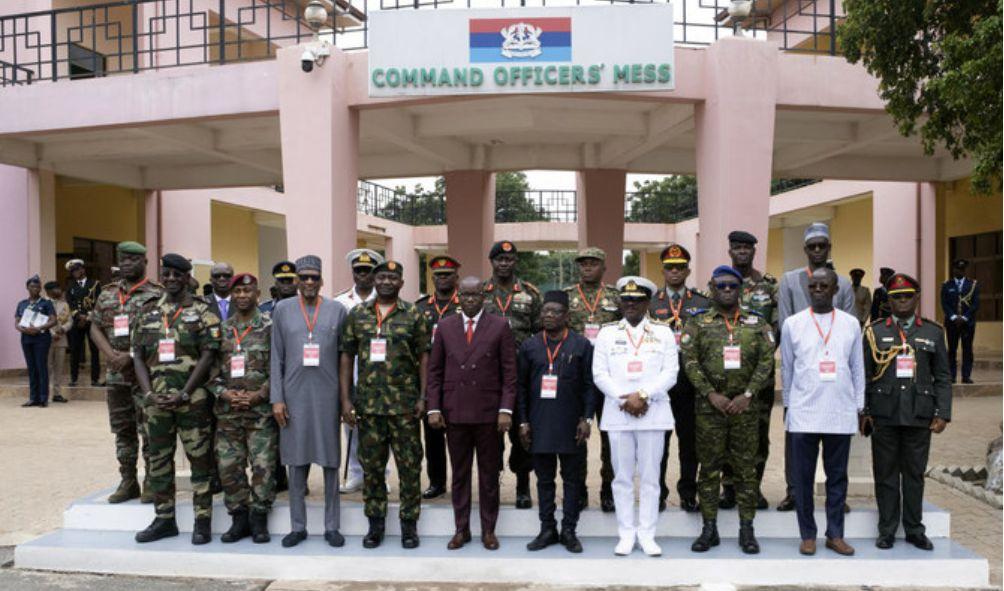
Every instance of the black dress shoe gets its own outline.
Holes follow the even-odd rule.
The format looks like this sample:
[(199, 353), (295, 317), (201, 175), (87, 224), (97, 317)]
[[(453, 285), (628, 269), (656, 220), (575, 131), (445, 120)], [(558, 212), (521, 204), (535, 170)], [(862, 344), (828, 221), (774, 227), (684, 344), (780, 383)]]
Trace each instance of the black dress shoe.
[(615, 505), (612, 497), (601, 497), (600, 508), (603, 513), (610, 513), (615, 512)]
[(325, 532), (324, 537), (330, 546), (335, 547), (340, 547), (344, 546), (345, 540), (343, 535), (337, 530), (331, 530)]
[(928, 551), (933, 550), (934, 546), (930, 539), (925, 534), (921, 533), (922, 534), (909, 534), (905, 536), (905, 541), (913, 545), (919, 549)]
[(286, 548), (290, 548), (296, 546), (307, 538), (307, 531), (292, 531), (281, 540), (281, 545)]
[(658, 511), (661, 513), (665, 511), (667, 507), (667, 501), (663, 499), (660, 499), (658, 506)]
[(144, 543), (156, 541), (167, 537), (171, 537), (179, 535), (177, 525), (174, 518), (155, 518), (149, 526), (135, 535), (135, 541), (139, 543)]
[(73, 380), (69, 382), (68, 387), (76, 387), (78, 386), (78, 382), (75, 380)]
[(680, 505), (683, 510), (689, 513), (694, 513), (700, 511), (700, 506), (699, 502), (695, 499), (691, 499), (681, 499)]
[(33, 401), (29, 401), (22, 404), (21, 407), (31, 407), (38, 406), (41, 404), (40, 403)]
[(439, 486), (433, 485), (426, 489), (422, 494), (422, 498), (427, 500), (436, 498), (441, 496), (445, 494), (446, 490), (445, 486)]
[(530, 542), (526, 546), (528, 551), (538, 551), (560, 542), (559, 534), (555, 528), (546, 528), (541, 530), (539, 534)]
[(777, 507), (777, 511), (785, 512), (789, 512), (795, 510), (795, 501), (793, 496), (788, 495), (781, 501)]
[(851, 509), (849, 505), (845, 502), (843, 509), (843, 512), (846, 514), (851, 512)]
[(53, 396), (52, 400), (53, 402), (62, 403), (67, 403), (68, 401), (67, 399), (58, 394)]
[(42, 403), (37, 403), (35, 406), (42, 408), (44, 408), (48, 407), (48, 402), (40, 402)]
[(769, 508), (769, 504), (767, 500), (761, 493), (758, 498), (757, 505), (757, 510), (764, 510)]
[(720, 496), (718, 505), (719, 509), (729, 510), (735, 508), (737, 504), (734, 486), (724, 486)]
[(582, 545), (576, 534), (575, 529), (562, 529), (562, 530), (559, 536), (560, 542), (569, 552), (576, 553), (582, 553), (583, 549)]
[(528, 509), (532, 508), (532, 500), (529, 491), (523, 491), (517, 490), (515, 504), (516, 509)]
[(963, 384), (974, 384), (974, 381), (970, 378), (963, 378), (962, 381)]
[(880, 535), (876, 540), (875, 544), (877, 548), (885, 550), (893, 548), (895, 541), (894, 536), (890, 535)]

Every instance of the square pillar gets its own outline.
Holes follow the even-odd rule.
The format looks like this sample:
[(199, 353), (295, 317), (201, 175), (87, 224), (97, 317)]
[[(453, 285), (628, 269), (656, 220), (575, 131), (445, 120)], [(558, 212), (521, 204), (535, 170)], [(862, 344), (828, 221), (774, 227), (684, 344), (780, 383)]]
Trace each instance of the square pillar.
[(920, 310), (922, 315), (927, 318), (936, 319), (938, 305), (939, 289), (937, 274), (937, 204), (936, 189), (933, 183), (918, 183), (918, 213), (919, 219), (918, 228), (919, 234), (917, 238), (918, 245), (919, 267), (917, 280), (921, 283), (921, 295)]
[(39, 274), (43, 282), (56, 279), (55, 193), (55, 173), (47, 170), (29, 170), (27, 179), (28, 217), (28, 263), (30, 272)]
[(494, 233), (495, 215), (495, 181), (493, 172), (478, 170), (449, 171), (445, 174), (447, 233), (447, 253), (462, 263), (461, 276), (476, 275), (484, 279), (491, 275), (491, 268), (487, 256), (490, 248), (495, 239)]
[(162, 196), (160, 191), (148, 191), (145, 196), (144, 205), (144, 244), (147, 249), (147, 277), (155, 281), (159, 276), (159, 263), (161, 255), (161, 202)]
[(426, 271), (420, 267), (418, 251), (414, 247), (414, 243), (411, 226), (403, 226), (396, 231), (385, 239), (385, 255), (388, 260), (393, 259), (400, 263), (404, 269), (403, 279), (404, 283), (399, 296), (406, 301), (414, 301), (421, 295), (420, 288), (420, 277)]
[(604, 282), (613, 283), (622, 276), (625, 224), (624, 219), (626, 171), (615, 169), (589, 169), (576, 172), (576, 196), (578, 243), (578, 248), (599, 247), (607, 253)]
[(280, 122), (286, 213), (287, 254), (293, 260), (308, 253), (322, 258), (324, 295), (330, 295), (351, 287), (351, 273), (343, 258), (346, 253), (357, 246), (357, 215), (359, 119), (358, 112), (350, 108), (346, 80), (350, 79), (347, 56), (334, 47), (323, 66), (317, 66), (308, 74), (301, 70), (300, 57), (304, 49), (302, 45), (280, 49), (278, 53)]
[[(778, 78), (778, 51), (775, 45), (746, 38), (731, 37), (721, 39), (705, 51), (705, 101), (695, 107), (696, 159), (700, 231), (698, 238), (698, 265), (692, 278), (694, 285), (704, 285), (717, 265), (729, 262), (727, 236), (730, 231), (740, 229), (753, 233), (764, 245), (767, 241), (775, 114)], [(762, 270), (766, 262), (766, 248), (759, 248), (754, 265)]]
[(0, 272), (8, 279), (0, 284), (0, 305), (11, 316), (6, 330), (0, 332), (0, 369), (23, 369), (25, 365), (20, 344), (20, 335), (12, 326), (12, 312), (20, 300), (26, 298), (25, 280), (31, 275), (39, 271), (37, 267), (33, 267), (29, 261), (39, 257), (31, 252), (38, 248), (29, 239), (29, 212), (31, 200), (29, 196), (29, 171), (23, 168), (0, 164), (0, 199), (3, 203), (4, 215), (0, 217), (0, 248), (5, 254), (0, 260)]

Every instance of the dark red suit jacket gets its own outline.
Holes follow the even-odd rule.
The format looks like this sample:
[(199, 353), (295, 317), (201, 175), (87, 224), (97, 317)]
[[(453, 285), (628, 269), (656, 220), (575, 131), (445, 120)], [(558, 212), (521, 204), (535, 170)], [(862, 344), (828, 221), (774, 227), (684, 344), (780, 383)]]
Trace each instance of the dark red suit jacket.
[(501, 317), (482, 311), (470, 346), (466, 340), (462, 314), (454, 314), (439, 322), (428, 365), (427, 394), (427, 409), (441, 411), (447, 423), (468, 424), (496, 423), (500, 408), (515, 411), (517, 374), (515, 341), (507, 322)]

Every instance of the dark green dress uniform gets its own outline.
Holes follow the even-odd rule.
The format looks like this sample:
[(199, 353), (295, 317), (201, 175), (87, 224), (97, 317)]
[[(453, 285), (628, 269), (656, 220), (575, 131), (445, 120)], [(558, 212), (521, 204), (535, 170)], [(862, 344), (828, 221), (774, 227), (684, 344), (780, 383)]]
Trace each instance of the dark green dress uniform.
[[(177, 439), (180, 438), (191, 467), (195, 519), (211, 517), (212, 505), (210, 481), (215, 469), (212, 440), (212, 402), (210, 394), (203, 385), (194, 389), (188, 401), (171, 410), (162, 410), (149, 401), (143, 401), (150, 452), (150, 486), (153, 492), (157, 518), (174, 519), (175, 499), (175, 473), (174, 458)], [(166, 294), (145, 308), (137, 320), (132, 337), (134, 354), (142, 356), (149, 371), (152, 390), (155, 394), (172, 392), (183, 388), (204, 350), (218, 351), (220, 347), (220, 320), (202, 300), (193, 299), (184, 307), (168, 301)], [(173, 341), (173, 360), (160, 354), (167, 350), (166, 341)]]
[[(621, 318), (619, 293), (614, 285), (602, 284), (597, 288), (590, 288), (580, 283), (564, 288), (569, 297), (569, 316), (568, 325), (573, 331), (584, 336), (593, 344), (600, 327), (608, 323), (619, 321)], [(614, 475), (610, 454), (609, 436), (606, 431), (600, 431), (601, 445), (601, 489), (600, 494), (601, 502), (605, 500), (612, 504), (612, 483)], [(582, 494), (584, 499), (588, 499), (588, 492), (586, 488), (588, 469), (588, 446), (582, 446), (584, 457), (582, 463)], [(602, 394), (596, 391), (594, 404), (598, 418), (597, 424), (602, 418)]]
[[(276, 469), (278, 450), (278, 429), (273, 417), (267, 391), (259, 403), (245, 410), (236, 410), (221, 396), (226, 390), (247, 391), (258, 391), (269, 384), (270, 373), (271, 321), (267, 314), (256, 309), (249, 323), (240, 320), (236, 310), (222, 325), (221, 353), (217, 376), (211, 383), (211, 389), (216, 398), (214, 412), (217, 419), (215, 445), (219, 474), (225, 495), (224, 499), (228, 512), (232, 514), (249, 509), (257, 514), (266, 513), (271, 509), (276, 493)], [(252, 476), (250, 485), (245, 472), (249, 464)]]
[[(899, 526), (902, 500), (902, 522), (906, 535), (923, 534), (922, 507), (925, 473), (929, 454), (931, 434), (930, 425), (934, 416), (951, 421), (951, 386), (947, 350), (943, 328), (935, 322), (917, 316), (904, 322), (893, 317), (879, 320), (866, 327), (864, 337), (865, 370), (867, 378), (865, 414), (873, 417), (872, 452), (876, 497), (879, 513), (879, 536), (894, 536)], [(911, 372), (903, 371), (909, 362), (896, 357), (911, 353), (913, 357), (913, 377), (903, 377)], [(904, 353), (904, 335), (907, 347)]]
[[(677, 491), (682, 500), (694, 501), (697, 496), (698, 457), (696, 452), (695, 425), (695, 391), (685, 372), (681, 371), (678, 375), (676, 383), (669, 393), (671, 405), (676, 425), (675, 431), (678, 439), (678, 454), (681, 470), (677, 485)], [(668, 324), (677, 336), (678, 343), (689, 320), (705, 312), (712, 305), (707, 297), (696, 290), (685, 288), (682, 293), (672, 291), (663, 286), (651, 299), (649, 313), (655, 320)], [(669, 496), (669, 489), (666, 482), (671, 433), (667, 431), (660, 469), (660, 506), (664, 505)], [(679, 364), (681, 368), (685, 365), (681, 348)], [(689, 252), (685, 256), (689, 261)]]
[[(137, 384), (133, 366), (131, 362), (120, 372), (115, 372), (109, 364), (106, 371), (107, 403), (111, 430), (115, 437), (116, 454), (122, 479), (135, 481), (137, 477), (137, 461), (141, 450), (148, 481), (150, 472), (148, 439), (145, 429), (141, 396)], [(134, 285), (130, 285), (123, 279), (106, 287), (100, 294), (90, 317), (91, 322), (104, 333), (114, 351), (127, 353), (131, 351), (130, 333), (142, 309), (152, 301), (159, 299), (163, 292), (160, 285), (144, 279)], [(138, 254), (144, 254), (146, 249), (135, 243), (121, 243), (117, 251), (131, 253), (136, 251), (133, 245), (142, 249)]]
[[(445, 489), (447, 482), (447, 461), (446, 452), (445, 429), (432, 429), (428, 424), (428, 418), (424, 416), (423, 421), (425, 444), (425, 454), (427, 475), (432, 488)], [(430, 347), (439, 323), (442, 319), (454, 314), (460, 313), (459, 300), (455, 292), (447, 301), (438, 301), (435, 294), (419, 298), (415, 303), (416, 308), (426, 321), (427, 330), (430, 337)]]
[[(772, 327), (760, 316), (740, 307), (737, 315), (727, 318), (717, 306), (687, 323), (681, 341), (684, 369), (696, 392), (696, 447), (700, 467), (699, 492), (701, 512), (705, 521), (717, 519), (722, 464), (727, 461), (733, 468), (740, 520), (751, 521), (755, 514), (758, 496), (755, 463), (758, 440), (757, 428), (761, 402), (752, 394), (760, 391), (770, 379), (774, 364), (774, 340)], [(746, 412), (732, 416), (725, 415), (712, 405), (708, 397), (713, 391), (732, 399), (749, 394), (752, 403)], [(725, 369), (724, 347), (731, 344), (740, 346), (740, 363), (737, 369)]]
[[(387, 496), (385, 473), (389, 452), (393, 452), (400, 480), (400, 520), (416, 521), (420, 514), (422, 448), (419, 419), (415, 417), (415, 407), (421, 397), (420, 356), (430, 350), (430, 337), (425, 317), (410, 303), (399, 299), (386, 316), (379, 316), (375, 299), (352, 309), (343, 327), (340, 345), (342, 352), (358, 358), (358, 379), (352, 399), (358, 421), (359, 437), (358, 455), (363, 471), (363, 491), (366, 517), (385, 519), (387, 510)], [(384, 361), (379, 360), (381, 347), (378, 340), (384, 340)]]

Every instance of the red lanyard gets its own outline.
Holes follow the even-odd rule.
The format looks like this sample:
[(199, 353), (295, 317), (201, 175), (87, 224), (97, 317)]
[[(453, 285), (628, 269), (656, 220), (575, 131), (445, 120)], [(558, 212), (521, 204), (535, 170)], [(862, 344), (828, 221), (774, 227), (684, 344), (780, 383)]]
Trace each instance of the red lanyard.
[(318, 296), (318, 301), (314, 311), (312, 320), (308, 318), (303, 296), (299, 295), (299, 305), (308, 330), (308, 340), (312, 342), (312, 336), (313, 330), (316, 325), (317, 320), (320, 307), (323, 300), (323, 296)]
[(495, 296), (494, 300), (500, 311), (503, 317), (505, 316), (512, 302), (513, 295), (511, 291), (507, 297), (505, 305), (502, 304), (498, 296)]
[(598, 290), (591, 306), (583, 291), (580, 283), (576, 285), (576, 286), (582, 302), (590, 316), (592, 320), (601, 300), (603, 293), (602, 285)]
[(435, 299), (435, 295), (431, 296), (431, 300), (436, 311), (437, 315), (437, 322), (442, 319), (443, 316), (447, 311), (450, 305), (456, 302), (457, 292), (456, 289), (447, 301), (447, 304), (443, 307), (441, 309)]
[(667, 294), (669, 301), (669, 307), (672, 314), (672, 324), (674, 328), (678, 327), (680, 323), (680, 315), (684, 301), (688, 297), (689, 293), (685, 291), (685, 294), (680, 299), (678, 306), (674, 309), (673, 304), (672, 297)]
[(904, 331), (898, 321), (895, 321), (896, 326), (900, 336), (902, 345), (904, 346), (904, 350), (907, 343), (907, 338)]
[(734, 340), (733, 336), (734, 334), (734, 326), (739, 324), (738, 323), (740, 311), (737, 308), (732, 322), (736, 325), (730, 323), (728, 318), (724, 316), (724, 319), (729, 336), (729, 345), (733, 344)]
[(625, 328), (629, 341), (634, 349), (634, 354), (636, 357), (641, 346), (644, 342), (644, 328), (642, 338), (636, 343), (631, 333), (630, 326), (626, 326)]
[(554, 361), (557, 357), (560, 350), (568, 335), (568, 329), (566, 328), (560, 341), (552, 353), (547, 340), (546, 333), (542, 333), (542, 339), (545, 345), (548, 361), (548, 373), (553, 374)]
[(249, 325), (239, 336), (236, 327), (232, 327), (232, 329), (236, 343), (235, 351), (240, 352), (241, 350), (241, 343), (244, 337), (250, 332), (253, 327), (252, 325)]
[(374, 306), (377, 323), (377, 337), (379, 338), (382, 328), (382, 322), (395, 311), (397, 306), (397, 301), (391, 306), (386, 315), (382, 315), (379, 305), (374, 300)]
[(144, 277), (144, 279), (135, 285), (130, 289), (126, 293), (124, 297), (120, 288), (118, 293), (118, 297), (120, 304), (120, 308), (124, 308), (125, 305), (135, 291), (147, 283), (148, 279)]
[[(818, 322), (815, 318), (815, 314), (810, 310), (810, 316), (819, 334), (823, 341), (824, 349), (828, 346), (828, 342), (832, 333), (833, 327), (835, 323), (835, 309), (831, 311), (831, 324), (825, 336)], [(824, 352), (828, 355), (828, 349)]]
[(173, 326), (180, 314), (183, 308), (179, 305), (171, 319), (170, 323), (168, 322), (166, 312), (163, 316), (164, 326), (164, 331), (166, 337), (169, 333), (169, 331)]

